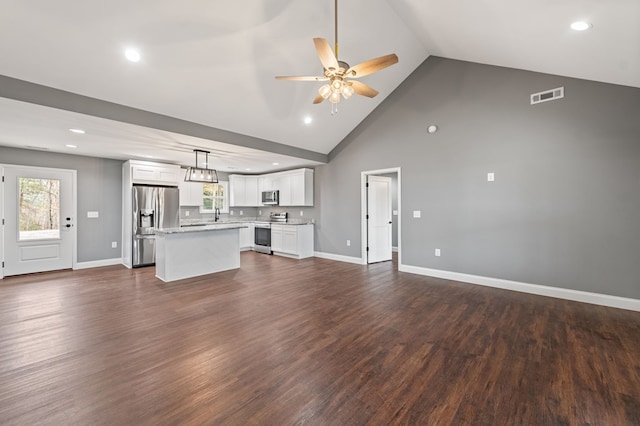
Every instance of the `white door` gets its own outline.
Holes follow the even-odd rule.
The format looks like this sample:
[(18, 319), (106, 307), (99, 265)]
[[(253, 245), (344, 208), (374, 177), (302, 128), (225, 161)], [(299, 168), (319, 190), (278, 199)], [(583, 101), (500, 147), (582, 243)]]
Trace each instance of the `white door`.
[(368, 176), (367, 206), (368, 221), (367, 222), (368, 251), (367, 262), (371, 263), (392, 260), (392, 193), (391, 191), (392, 179), (388, 177), (372, 176)]
[(75, 242), (75, 226), (74, 171), (15, 166), (5, 166), (3, 170), (4, 250), (4, 276), (73, 268), (73, 249)]

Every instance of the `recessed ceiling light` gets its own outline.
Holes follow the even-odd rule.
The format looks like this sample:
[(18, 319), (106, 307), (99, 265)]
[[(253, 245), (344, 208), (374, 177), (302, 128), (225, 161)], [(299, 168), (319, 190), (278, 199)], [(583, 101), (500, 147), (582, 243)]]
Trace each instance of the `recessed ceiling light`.
[(570, 26), (571, 29), (575, 31), (584, 31), (591, 28), (593, 26), (589, 23), (584, 21), (575, 21), (577, 22), (573, 22)]
[(77, 146), (72, 144), (66, 144), (65, 146), (69, 148), (77, 148)]
[(306, 116), (304, 119), (304, 123), (307, 124), (311, 124), (313, 120), (311, 116)]
[(273, 166), (277, 166), (280, 164), (277, 162), (273, 162), (272, 164)]
[(85, 134), (85, 131), (81, 129), (75, 128), (70, 128), (69, 131), (77, 134)]
[(129, 48), (125, 50), (125, 56), (129, 61), (134, 62), (139, 62), (141, 58), (141, 56), (137, 49)]

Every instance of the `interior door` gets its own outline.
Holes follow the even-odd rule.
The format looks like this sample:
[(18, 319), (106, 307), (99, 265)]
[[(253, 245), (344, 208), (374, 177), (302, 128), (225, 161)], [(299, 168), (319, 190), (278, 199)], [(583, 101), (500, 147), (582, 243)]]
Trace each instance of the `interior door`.
[(368, 254), (367, 259), (368, 263), (387, 261), (392, 259), (392, 190), (391, 192), (392, 179), (388, 177), (374, 176), (368, 176), (367, 179), (368, 186), (367, 191), (367, 212), (368, 216), (367, 227)]
[(73, 249), (75, 242), (74, 172), (69, 170), (46, 169), (33, 167), (5, 166), (3, 170), (4, 181), (3, 185), (4, 227), (4, 276), (73, 268)]

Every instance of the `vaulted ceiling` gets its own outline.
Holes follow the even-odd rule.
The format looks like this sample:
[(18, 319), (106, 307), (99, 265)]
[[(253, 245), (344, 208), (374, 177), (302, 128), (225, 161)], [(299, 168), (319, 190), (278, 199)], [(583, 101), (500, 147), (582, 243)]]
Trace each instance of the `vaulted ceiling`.
[[(114, 158), (150, 158), (182, 164), (191, 164), (193, 147), (211, 149), (220, 162), (219, 169), (264, 171), (292, 166), (320, 164), (329, 152), (430, 55), (631, 86), (640, 88), (640, 2), (636, 0), (597, 1), (593, 0), (542, 1), (526, 0), (342, 0), (339, 4), (339, 58), (352, 65), (387, 53), (397, 53), (399, 63), (361, 80), (381, 93), (373, 99), (356, 96), (339, 104), (339, 113), (332, 117), (328, 102), (318, 105), (311, 104), (321, 83), (277, 81), (275, 75), (321, 75), (322, 69), (311, 38), (324, 37), (333, 43), (333, 0), (252, 0), (235, 2), (212, 0), (151, 0), (95, 2), (72, 0), (3, 0), (0, 23), (0, 74), (8, 78), (0, 83), (0, 145), (29, 147)], [(113, 116), (96, 113), (101, 108), (68, 108), (69, 103), (57, 105), (57, 95), (41, 90), (43, 86), (111, 103), (106, 106), (123, 110)], [(177, 119), (184, 125), (166, 127), (118, 118), (128, 116), (127, 107)], [(122, 52), (128, 47), (138, 47), (143, 59), (137, 63), (127, 62)], [(592, 29), (582, 32), (571, 31), (568, 24), (579, 19), (592, 23)], [(15, 79), (31, 83), (26, 90), (8, 90)], [(67, 131), (79, 127), (87, 132), (79, 137)], [(78, 97), (77, 106), (94, 100)], [(190, 123), (204, 131), (191, 132)]]

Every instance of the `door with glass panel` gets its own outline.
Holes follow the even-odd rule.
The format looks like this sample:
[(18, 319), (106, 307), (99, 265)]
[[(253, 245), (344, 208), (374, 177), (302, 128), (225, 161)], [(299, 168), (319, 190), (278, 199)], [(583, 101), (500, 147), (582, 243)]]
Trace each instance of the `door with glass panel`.
[(75, 241), (74, 172), (69, 170), (48, 169), (32, 167), (6, 166), (3, 168), (4, 176), (3, 204), (5, 225), (4, 230), (4, 276), (72, 268), (73, 264), (73, 249)]

